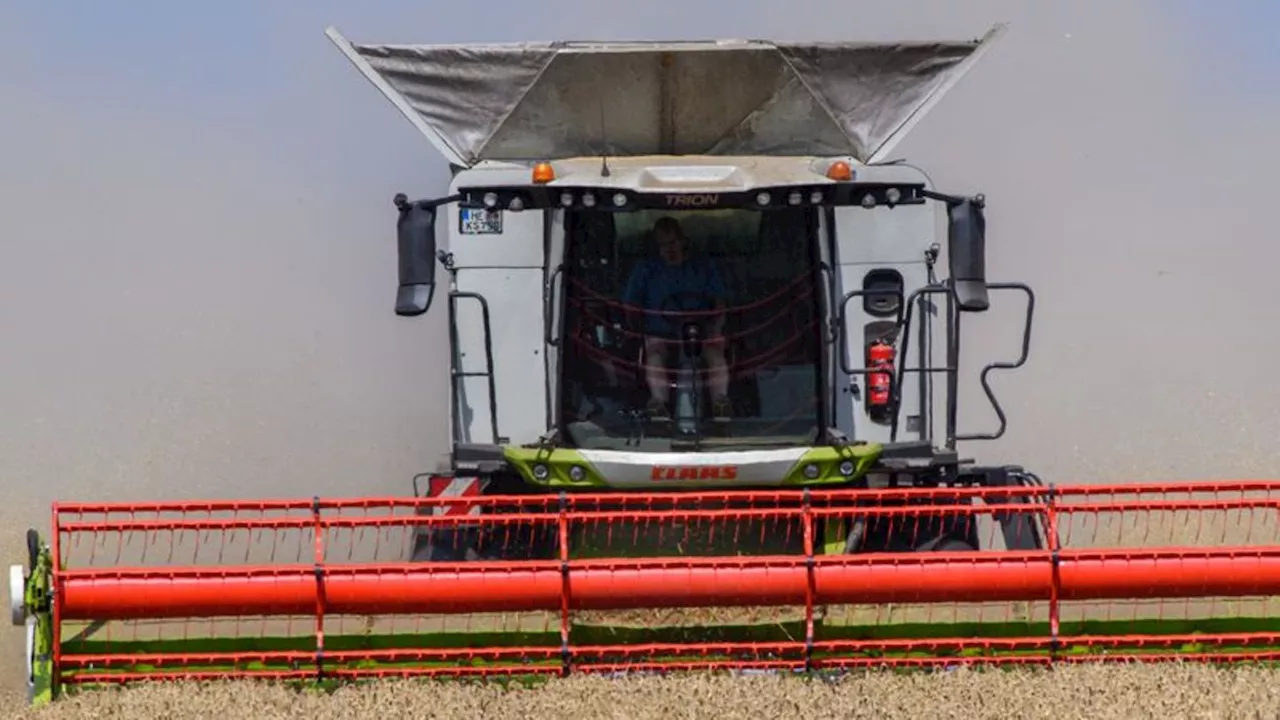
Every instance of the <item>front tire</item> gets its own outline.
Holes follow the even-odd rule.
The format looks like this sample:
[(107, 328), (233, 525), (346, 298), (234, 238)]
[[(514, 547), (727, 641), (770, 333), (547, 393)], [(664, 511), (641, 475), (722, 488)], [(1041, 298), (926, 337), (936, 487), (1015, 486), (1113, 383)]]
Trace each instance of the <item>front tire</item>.
[(946, 538), (931, 550), (935, 552), (976, 552), (977, 548), (965, 541), (954, 538)]

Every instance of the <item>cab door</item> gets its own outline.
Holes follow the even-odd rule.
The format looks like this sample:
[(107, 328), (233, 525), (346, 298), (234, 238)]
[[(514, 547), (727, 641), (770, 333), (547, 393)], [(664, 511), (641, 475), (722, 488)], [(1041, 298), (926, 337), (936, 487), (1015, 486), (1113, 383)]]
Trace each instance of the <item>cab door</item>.
[(850, 437), (854, 437), (853, 408), (850, 394), (852, 390), (845, 376), (841, 374), (839, 360), (841, 348), (838, 340), (841, 336), (839, 325), (841, 299), (845, 293), (837, 252), (835, 216), (833, 208), (825, 208), (819, 215), (819, 227), (816, 235), (818, 264), (817, 271), (821, 290), (823, 314), (823, 384), (825, 415), (823, 421), (827, 427), (833, 427)]
[(565, 307), (566, 253), (566, 214), (564, 210), (546, 210), (546, 230), (544, 238), (544, 279), (543, 304), (544, 364), (546, 395), (546, 426), (548, 430), (559, 426), (561, 414), (560, 389), (560, 373), (563, 366), (564, 341), (563, 336)]

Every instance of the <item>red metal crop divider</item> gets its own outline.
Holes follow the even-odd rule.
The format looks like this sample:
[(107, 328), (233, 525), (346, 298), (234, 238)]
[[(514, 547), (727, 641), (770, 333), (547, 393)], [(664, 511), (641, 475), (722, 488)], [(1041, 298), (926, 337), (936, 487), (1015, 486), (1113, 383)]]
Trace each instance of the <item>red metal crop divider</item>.
[(808, 672), (811, 668), (812, 655), (815, 638), (814, 616), (816, 595), (815, 556), (813, 518), (811, 503), (811, 490), (806, 487), (803, 491), (803, 541), (806, 564), (805, 623), (804, 669)]
[(316, 596), (315, 611), (316, 615), (315, 630), (315, 648), (314, 655), (316, 680), (324, 679), (324, 631), (325, 609), (327, 602), (325, 575), (324, 530), (320, 497), (314, 496), (312, 504), (314, 535), (314, 571), (316, 587)]
[(1050, 595), (1048, 604), (1049, 628), (1051, 639), (1049, 650), (1051, 660), (1056, 659), (1057, 655), (1060, 630), (1061, 566), (1056, 499), (1057, 495), (1054, 485), (1050, 484), (1047, 489), (1045, 508), (1046, 540), (1051, 559), (1051, 573)]
[(560, 628), (562, 675), (567, 677), (570, 673), (572, 665), (571, 628), (571, 602), (570, 559), (569, 555), (570, 541), (568, 517), (568, 504), (566, 494), (562, 491), (558, 496), (559, 501), (557, 527), (561, 581)]

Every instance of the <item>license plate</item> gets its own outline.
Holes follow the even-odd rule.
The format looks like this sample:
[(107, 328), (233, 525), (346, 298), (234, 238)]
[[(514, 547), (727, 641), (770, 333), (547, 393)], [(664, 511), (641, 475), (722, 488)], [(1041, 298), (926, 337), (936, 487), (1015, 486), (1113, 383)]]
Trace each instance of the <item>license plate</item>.
[(460, 212), (460, 233), (466, 235), (487, 235), (502, 234), (502, 211), (482, 209), (462, 208)]

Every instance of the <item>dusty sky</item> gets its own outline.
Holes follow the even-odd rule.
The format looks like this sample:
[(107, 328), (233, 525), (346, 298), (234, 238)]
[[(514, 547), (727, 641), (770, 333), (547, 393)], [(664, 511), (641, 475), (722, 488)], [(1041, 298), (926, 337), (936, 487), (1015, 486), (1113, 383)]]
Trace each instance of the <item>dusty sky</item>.
[[(0, 358), (0, 441), (17, 523), (30, 522), (54, 498), (402, 492), (411, 474), (436, 462), (445, 388), (440, 316), (405, 322), (390, 313), (395, 271), (391, 195), (439, 192), (446, 175), (439, 158), (321, 35), (333, 23), (356, 41), (449, 42), (560, 38), (756, 36), (791, 38), (972, 37), (1000, 19), (1013, 22), (1006, 39), (898, 149), (948, 190), (986, 192), (991, 202), (991, 275), (1032, 282), (1041, 293), (1032, 363), (1021, 375), (998, 381), (1013, 422), (1005, 441), (973, 448), (984, 457), (1023, 462), (1057, 478), (1266, 473), (1277, 429), (1268, 374), (1273, 355), (1262, 302), (1272, 257), (1261, 178), (1280, 145), (1272, 141), (1276, 54), (1254, 28), (1278, 13), (1265, 3), (1165, 4), (1085, 2), (1056, 5), (1007, 2), (789, 3), (742, 3), (724, 18), (714, 2), (684, 2), (675, 26), (668, 6), (560, 3), (533, 17), (513, 2), (490, 3), (483, 13), (390, 3), (368, 5), (223, 3), (216, 14), (156, 2), (127, 5), (6, 3), (0, 10), (0, 75), (10, 96), (0, 122), (7, 190), (0, 197), (0, 314), (10, 350)], [(1011, 315), (984, 317), (968, 358), (1012, 348)], [(965, 414), (971, 428), (993, 419), (976, 403)]]
[[(442, 449), (445, 375), (442, 318), (406, 321), (391, 314), (395, 277), (392, 195), (440, 192), (445, 176), (440, 158), (322, 36), (331, 23), (355, 41), (430, 42), (749, 36), (788, 39), (976, 37), (995, 21), (1013, 22), (1006, 38), (898, 149), (948, 190), (988, 194), (991, 279), (1021, 279), (1037, 287), (1040, 301), (1031, 366), (997, 382), (1012, 422), (1006, 440), (971, 448), (982, 459), (1023, 463), (1057, 482), (1277, 475), (1280, 390), (1271, 377), (1280, 349), (1267, 319), (1275, 248), (1268, 171), (1280, 159), (1277, 54), (1260, 29), (1279, 12), (1265, 2), (806, 2), (735, 2), (688, 0), (679, 3), (545, 2), (449, 3), (264, 3), (229, 0), (213, 5), (6, 2), (0, 5), (0, 79), (7, 96), (0, 115), (0, 324), (7, 340), (0, 361), (0, 455), (6, 486), (3, 539), (16, 562), (22, 529), (46, 526), (48, 503), (57, 499), (406, 493), (412, 473), (432, 467)], [(982, 320), (965, 359), (1015, 350), (1011, 315)], [(972, 428), (994, 420), (977, 405), (961, 415)]]

